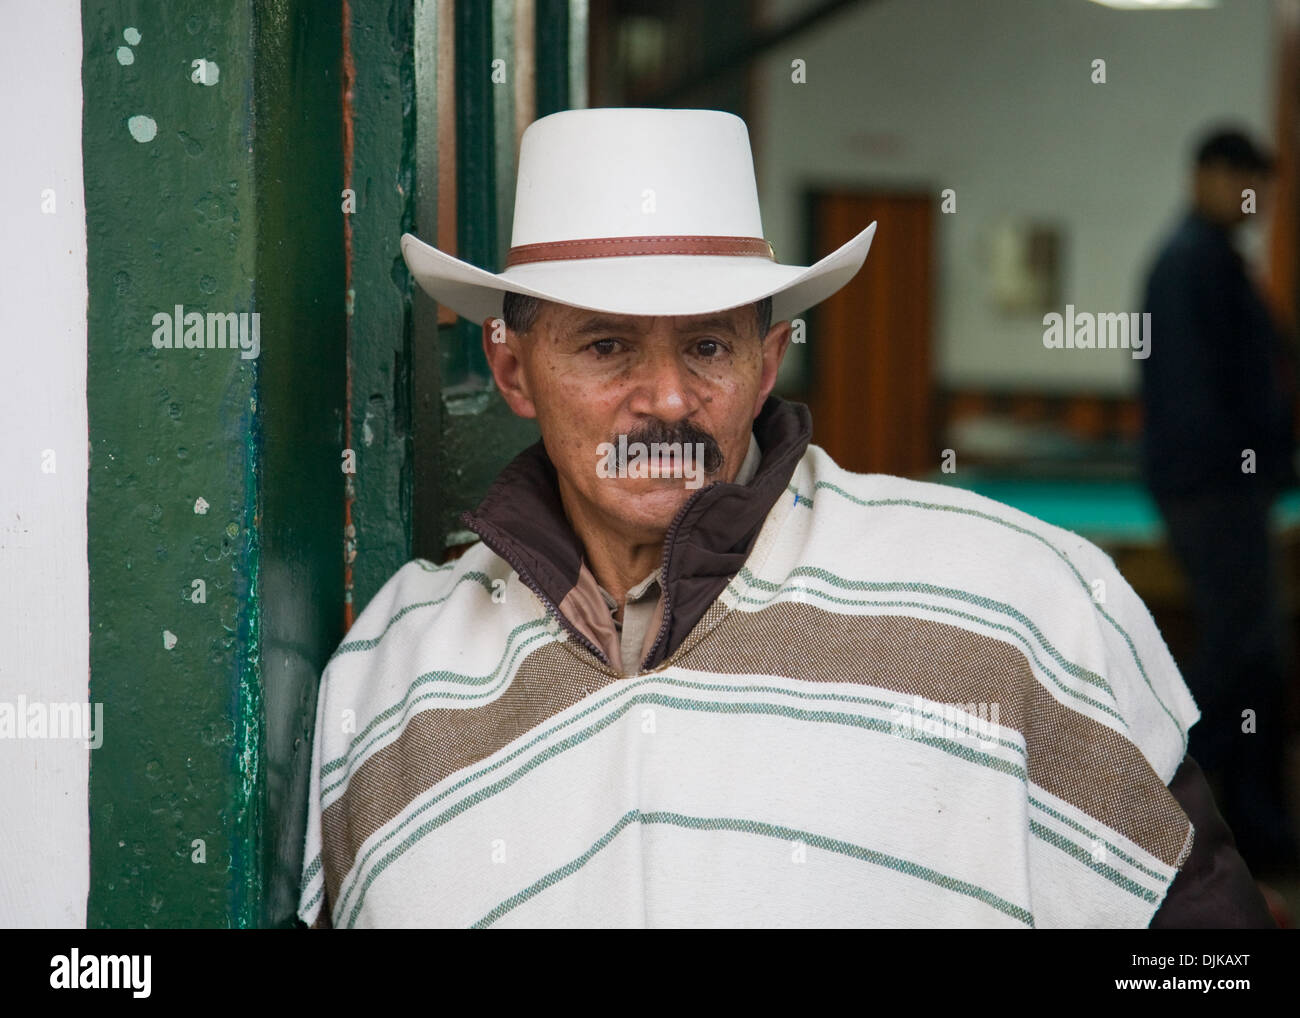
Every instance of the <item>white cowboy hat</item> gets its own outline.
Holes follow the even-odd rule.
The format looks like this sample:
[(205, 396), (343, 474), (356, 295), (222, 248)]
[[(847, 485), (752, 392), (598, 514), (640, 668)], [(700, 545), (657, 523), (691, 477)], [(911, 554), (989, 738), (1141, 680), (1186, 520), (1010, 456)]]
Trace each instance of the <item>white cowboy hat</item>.
[(504, 272), (496, 275), (446, 254), (406, 233), (401, 238), (401, 251), (417, 282), (432, 298), (478, 324), (501, 315), (503, 292), (512, 291), (576, 307), (632, 315), (687, 315), (728, 309), (772, 296), (774, 322), (786, 320), (836, 292), (852, 278), (866, 258), (877, 223), (810, 267), (779, 264), (762, 231), (751, 151), (745, 122), (732, 114), (706, 110), (600, 108), (555, 113), (533, 122), (522, 135), (510, 254)]

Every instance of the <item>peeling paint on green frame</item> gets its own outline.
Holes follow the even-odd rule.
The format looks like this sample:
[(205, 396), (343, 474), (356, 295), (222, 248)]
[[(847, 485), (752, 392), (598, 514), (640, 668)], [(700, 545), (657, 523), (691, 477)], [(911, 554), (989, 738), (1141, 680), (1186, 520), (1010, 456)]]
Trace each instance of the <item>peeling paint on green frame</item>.
[(352, 391), (351, 428), (357, 458), (351, 519), (355, 528), (355, 558), (352, 564), (351, 604), (355, 618), (391, 575), (411, 558), (413, 502), (412, 353), (412, 297), (415, 284), (399, 251), (400, 234), (415, 230), (415, 131), (414, 0), (395, 0), (384, 6), (355, 0), (351, 4), (350, 46), (355, 75), (350, 106), (354, 141), (352, 175), (357, 192), (358, 212), (352, 218), (351, 262), (353, 309), (347, 324), (350, 334), (348, 365)]
[[(83, 132), (88, 250), (89, 542), (92, 700), (105, 704), (105, 741), (92, 755), (90, 773), (91, 881), (87, 920), (89, 927), (240, 927), (287, 924), (296, 892), (309, 732), (319, 671), (338, 640), (341, 614), (341, 489), (338, 436), (342, 391), (342, 316), (338, 150), (338, 14), (330, 4), (237, 2), (222, 7), (186, 0), (149, 12), (136, 3), (83, 3)], [(263, 325), (258, 359), (227, 349), (154, 349), (151, 317), (178, 304), (198, 312), (257, 312)], [(192, 78), (199, 59), (214, 62), (210, 85)], [(157, 133), (130, 131), (132, 117), (150, 117)], [(206, 602), (190, 600), (193, 579), (206, 583)], [(115, 53), (128, 44), (135, 59), (123, 65)]]

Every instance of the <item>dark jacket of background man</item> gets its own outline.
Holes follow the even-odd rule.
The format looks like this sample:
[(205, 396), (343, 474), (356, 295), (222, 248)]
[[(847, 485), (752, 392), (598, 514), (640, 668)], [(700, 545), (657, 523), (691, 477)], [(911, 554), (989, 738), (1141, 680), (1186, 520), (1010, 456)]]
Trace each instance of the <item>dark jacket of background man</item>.
[[(1204, 492), (1276, 491), (1288, 478), (1295, 449), (1287, 359), (1268, 309), (1252, 283), (1227, 229), (1193, 209), (1188, 211), (1162, 250), (1148, 279), (1145, 310), (1151, 312), (1152, 353), (1143, 363), (1143, 396), (1147, 420), (1143, 446), (1143, 468), (1149, 487), (1158, 494), (1180, 495)], [(1242, 471), (1243, 453), (1248, 448), (1256, 452), (1255, 474)]]
[(1169, 545), (1187, 580), (1190, 613), (1198, 645), (1183, 674), (1203, 716), (1190, 732), (1189, 752), (1218, 787), (1223, 812), (1247, 863), (1256, 874), (1281, 875), (1297, 867), (1296, 842), (1285, 791), (1286, 687), (1291, 655), (1283, 605), (1280, 548), (1270, 520), (1278, 491), (1294, 482), (1294, 374), (1291, 354), (1231, 237), (1252, 215), (1249, 197), (1261, 208), (1272, 160), (1243, 132), (1231, 129), (1210, 133), (1198, 147), (1193, 175), (1193, 203), (1161, 250), (1147, 278), (1145, 308), (1151, 315), (1149, 357), (1141, 361), (1144, 410), (1142, 471), (1164, 521)]

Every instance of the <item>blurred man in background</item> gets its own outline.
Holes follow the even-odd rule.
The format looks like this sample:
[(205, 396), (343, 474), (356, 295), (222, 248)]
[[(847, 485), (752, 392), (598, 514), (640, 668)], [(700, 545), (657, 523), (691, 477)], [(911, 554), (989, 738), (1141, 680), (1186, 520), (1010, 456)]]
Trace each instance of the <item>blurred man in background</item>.
[(1280, 552), (1270, 524), (1271, 507), (1279, 491), (1294, 482), (1294, 360), (1232, 241), (1236, 230), (1252, 213), (1272, 171), (1272, 159), (1241, 131), (1221, 128), (1206, 135), (1196, 150), (1192, 204), (1156, 257), (1147, 279), (1144, 310), (1151, 312), (1152, 356), (1141, 361), (1144, 414), (1142, 472), (1165, 521), (1172, 550), (1185, 572), (1199, 647), (1184, 675), (1203, 715), (1190, 734), (1189, 752), (1221, 789), (1221, 804), (1244, 857), (1256, 875), (1291, 871), (1297, 866), (1296, 841), (1285, 798), (1286, 682), (1290, 662), (1280, 592)]

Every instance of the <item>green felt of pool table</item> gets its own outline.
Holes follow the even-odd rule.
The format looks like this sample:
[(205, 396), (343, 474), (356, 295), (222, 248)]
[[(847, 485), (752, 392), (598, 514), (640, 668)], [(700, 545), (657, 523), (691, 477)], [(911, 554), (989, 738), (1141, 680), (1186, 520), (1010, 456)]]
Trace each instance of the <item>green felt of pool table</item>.
[[(945, 475), (937, 479), (945, 483), (968, 489), (1100, 543), (1115, 544), (1154, 544), (1163, 539), (1163, 528), (1156, 506), (1147, 491), (1137, 481), (1112, 479), (1034, 479), (1015, 477)], [(1300, 488), (1283, 493), (1275, 509), (1275, 517), (1283, 528), (1300, 526)]]

